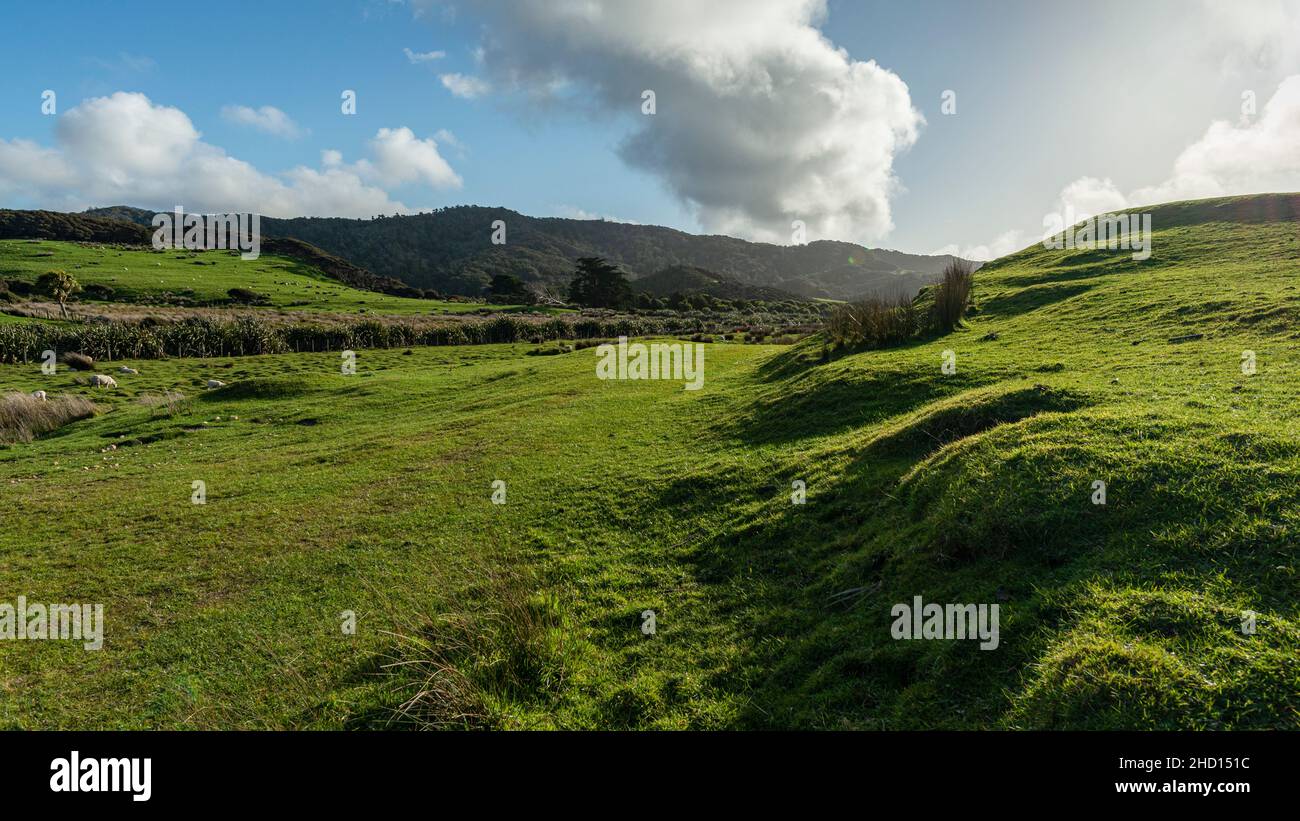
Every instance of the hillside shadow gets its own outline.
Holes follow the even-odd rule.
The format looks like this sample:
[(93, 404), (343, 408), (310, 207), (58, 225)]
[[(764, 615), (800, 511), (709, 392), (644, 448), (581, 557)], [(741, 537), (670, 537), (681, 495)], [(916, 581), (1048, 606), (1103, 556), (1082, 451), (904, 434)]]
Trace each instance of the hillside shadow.
[[(920, 534), (909, 522), (912, 505), (899, 496), (898, 480), (914, 463), (914, 454), (896, 455), (864, 451), (834, 478), (809, 484), (807, 504), (791, 504), (790, 474), (775, 466), (771, 480), (702, 488), (698, 477), (681, 477), (667, 483), (650, 509), (670, 509), (679, 520), (704, 522), (719, 509), (753, 510), (752, 503), (761, 502), (771, 513), (742, 513), (691, 544), (684, 559), (694, 570), (696, 582), (709, 588), (710, 613), (737, 626), (732, 641), (740, 651), (735, 670), (763, 670), (758, 680), (729, 673), (719, 686), (746, 688), (746, 706), (737, 719), (737, 729), (801, 727), (829, 714), (856, 724), (881, 720), (908, 686), (926, 679), (937, 648), (920, 643), (880, 641), (888, 633), (891, 602), (909, 600), (896, 591), (902, 567), (916, 565)], [(975, 653), (974, 662), (946, 683), (935, 698), (952, 698), (960, 692), (1000, 693), (1003, 668), (1029, 662), (1027, 657)], [(999, 586), (1014, 586), (1027, 575), (1020, 562), (987, 560), (978, 564), (987, 576), (979, 581), (982, 592), (952, 592), (953, 600), (988, 600)], [(963, 587), (936, 563), (922, 590), (904, 582), (906, 590), (931, 596)]]
[[(1062, 500), (1052, 454), (1070, 441), (1070, 427), (1058, 427), (1036, 454), (987, 454), (973, 465), (963, 442), (1045, 414), (1071, 413), (1091, 405), (1095, 397), (1045, 386), (1008, 384), (917, 407), (844, 456), (844, 467), (808, 483), (806, 504), (791, 504), (791, 481), (808, 467), (797, 460), (749, 472), (729, 469), (712, 478), (707, 469), (663, 483), (647, 510), (666, 510), (696, 534), (685, 557), (700, 584), (709, 586), (710, 615), (735, 625), (732, 641), (742, 651), (736, 667), (764, 671), (761, 678), (743, 680), (749, 705), (738, 722), (742, 728), (804, 726), (823, 717), (902, 726), (947, 715), (953, 726), (995, 722), (1005, 714), (1008, 673), (1042, 659), (1041, 632), (1071, 620), (1061, 603), (1071, 590), (1122, 574), (1121, 585), (1136, 587), (1166, 579), (1169, 570), (1226, 578), (1278, 608), (1290, 603), (1287, 582), (1270, 573), (1272, 563), (1293, 537), (1283, 530), (1262, 534), (1246, 529), (1207, 555), (1189, 542), (1153, 550), (1150, 534), (1171, 533), (1199, 517), (1206, 532), (1231, 531), (1249, 518), (1235, 501), (1256, 485), (1254, 471), (1239, 471), (1220, 492), (1224, 502), (1205, 507), (1204, 486), (1192, 463), (1171, 475), (1166, 463), (1155, 462), (1125, 476), (1123, 494), (1139, 503), (1114, 505), (1104, 513), (1089, 504), (1086, 489), (1071, 503)], [(1004, 622), (1001, 652), (982, 653), (950, 644), (888, 641), (890, 605), (915, 595), (951, 601), (1010, 601), (1016, 617)], [(1269, 437), (1234, 432), (1206, 445), (1230, 445), (1245, 461), (1281, 461), (1296, 445)], [(1160, 629), (1156, 618), (1129, 625), (1136, 635)], [(968, 497), (968, 504), (945, 504), (953, 493)], [(1014, 492), (995, 491), (1009, 481), (1018, 484)], [(1104, 450), (1094, 450), (1089, 458), (1105, 462)], [(921, 702), (908, 690), (922, 684)], [(736, 511), (720, 519), (718, 510)]]
[(1002, 318), (1026, 314), (1069, 299), (1089, 291), (1095, 286), (1091, 284), (1072, 284), (1068, 285), (1050, 284), (1042, 284), (1028, 287), (1011, 296), (1000, 296), (980, 303), (980, 317), (985, 318), (993, 317)]

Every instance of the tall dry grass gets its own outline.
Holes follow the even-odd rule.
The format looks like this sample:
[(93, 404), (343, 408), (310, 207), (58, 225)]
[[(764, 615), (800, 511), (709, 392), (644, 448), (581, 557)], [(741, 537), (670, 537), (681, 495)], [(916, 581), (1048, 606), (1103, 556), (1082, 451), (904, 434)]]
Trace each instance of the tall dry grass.
[(890, 299), (872, 297), (838, 306), (832, 311), (827, 323), (827, 335), (836, 347), (850, 347), (863, 346), (871, 348), (880, 348), (901, 344), (909, 339), (919, 330), (917, 325), (918, 313), (911, 298), (902, 294)]
[(933, 323), (936, 330), (942, 333), (951, 332), (962, 319), (970, 303), (970, 297), (973, 286), (973, 270), (971, 264), (964, 260), (954, 258), (944, 269), (943, 279), (934, 289)]
[(165, 391), (159, 394), (150, 393), (142, 395), (135, 401), (139, 404), (150, 409), (153, 415), (174, 416), (190, 409), (189, 399), (182, 393), (178, 391)]
[(830, 346), (837, 348), (852, 347), (881, 348), (901, 345), (919, 335), (950, 333), (957, 327), (970, 305), (973, 286), (973, 266), (965, 260), (954, 259), (945, 267), (942, 280), (932, 288), (927, 288), (915, 299), (900, 294), (892, 299), (870, 298), (835, 306), (827, 320), (826, 337)]
[(81, 396), (66, 395), (46, 400), (39, 399), (29, 394), (13, 392), (0, 396), (0, 443), (9, 444), (30, 442), (36, 437), (75, 421), (93, 416), (97, 410), (95, 404)]

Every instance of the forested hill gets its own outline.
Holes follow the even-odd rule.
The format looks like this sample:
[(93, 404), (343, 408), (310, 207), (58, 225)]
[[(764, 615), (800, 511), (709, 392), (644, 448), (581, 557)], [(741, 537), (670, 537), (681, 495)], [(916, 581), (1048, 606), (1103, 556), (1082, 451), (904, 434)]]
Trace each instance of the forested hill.
[[(514, 274), (523, 280), (567, 287), (576, 258), (599, 255), (621, 264), (636, 279), (673, 266), (685, 265), (706, 269), (750, 285), (781, 289), (801, 296), (849, 299), (865, 295), (913, 292), (936, 279), (951, 256), (926, 256), (864, 247), (848, 242), (816, 241), (798, 247), (756, 243), (730, 237), (693, 235), (670, 228), (605, 221), (530, 217), (505, 208), (458, 206), (423, 214), (367, 219), (318, 218), (262, 219), (264, 235), (299, 238), (376, 273), (399, 279), (411, 285), (451, 293), (478, 294), (494, 273)], [(147, 223), (153, 212), (118, 205), (85, 213)], [(493, 222), (505, 222), (506, 244), (492, 244)]]

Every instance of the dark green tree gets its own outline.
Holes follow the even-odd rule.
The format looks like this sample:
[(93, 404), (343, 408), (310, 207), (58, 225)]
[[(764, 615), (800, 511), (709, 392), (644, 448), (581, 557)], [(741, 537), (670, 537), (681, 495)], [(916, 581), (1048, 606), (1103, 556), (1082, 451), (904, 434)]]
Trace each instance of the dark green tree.
[(621, 308), (630, 306), (633, 301), (633, 292), (625, 272), (619, 267), (600, 257), (584, 257), (577, 260), (577, 267), (570, 288), (569, 301), (588, 307)]
[(491, 302), (501, 304), (528, 304), (534, 301), (534, 297), (520, 278), (510, 274), (494, 274), (486, 290), (487, 299)]

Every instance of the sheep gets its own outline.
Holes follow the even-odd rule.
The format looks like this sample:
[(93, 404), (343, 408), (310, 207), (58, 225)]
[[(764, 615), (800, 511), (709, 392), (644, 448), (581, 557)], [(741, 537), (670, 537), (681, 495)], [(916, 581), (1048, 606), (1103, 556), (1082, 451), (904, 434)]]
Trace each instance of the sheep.
[(206, 385), (206, 387), (210, 389), (220, 388), (225, 386), (225, 383), (219, 380), (215, 379), (208, 379)]
[(44, 402), (47, 398), (47, 393), (43, 390), (38, 390), (33, 392), (32, 396), (36, 399)]
[(136, 369), (126, 366), (120, 366), (117, 371), (122, 374), (138, 375), (139, 371)]
[(89, 384), (93, 387), (117, 387), (117, 383), (113, 377), (101, 374), (96, 374), (90, 377)]

